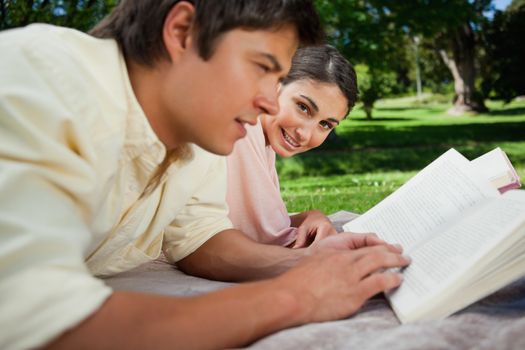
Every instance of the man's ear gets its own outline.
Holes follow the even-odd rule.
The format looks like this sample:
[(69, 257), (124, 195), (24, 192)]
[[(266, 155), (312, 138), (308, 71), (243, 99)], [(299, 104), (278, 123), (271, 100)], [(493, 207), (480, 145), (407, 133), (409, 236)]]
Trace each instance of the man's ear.
[(195, 9), (193, 5), (186, 1), (180, 1), (173, 6), (165, 18), (163, 29), (163, 38), (166, 49), (172, 61), (177, 60), (177, 59), (187, 47), (191, 40), (192, 30), (192, 26), (195, 14)]

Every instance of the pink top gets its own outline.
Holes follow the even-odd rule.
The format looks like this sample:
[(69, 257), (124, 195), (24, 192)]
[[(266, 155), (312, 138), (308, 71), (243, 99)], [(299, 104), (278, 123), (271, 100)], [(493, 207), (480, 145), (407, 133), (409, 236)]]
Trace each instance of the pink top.
[(230, 209), (229, 217), (235, 228), (240, 230), (256, 241), (267, 244), (288, 245), (296, 239), (296, 228), (290, 227), (291, 222), (285, 205), (281, 197), (278, 177), (275, 165), (276, 154), (270, 146), (266, 146), (264, 134), (259, 120), (256, 126), (246, 125), (247, 135), (236, 143), (232, 154), (227, 157), (228, 179), (227, 201)]

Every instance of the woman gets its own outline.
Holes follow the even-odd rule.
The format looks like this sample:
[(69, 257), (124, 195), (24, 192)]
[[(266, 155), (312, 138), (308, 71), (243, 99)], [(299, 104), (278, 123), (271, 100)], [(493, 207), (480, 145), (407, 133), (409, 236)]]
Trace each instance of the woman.
[(322, 144), (330, 132), (343, 120), (354, 105), (357, 95), (356, 73), (350, 63), (334, 48), (328, 45), (300, 48), (294, 56), (290, 72), (283, 80), (279, 89), (279, 101), (280, 109), (277, 115), (262, 114), (256, 126), (247, 126), (247, 136), (237, 142), (232, 153), (228, 158), (228, 188), (227, 199), (230, 210), (230, 216), (235, 228), (239, 229), (258, 242), (285, 246), (302, 247), (336, 232), (327, 217), (319, 211), (313, 210), (289, 216), (285, 205), (280, 195), (279, 182), (275, 166), (276, 153), (282, 157), (289, 157), (316, 147)]

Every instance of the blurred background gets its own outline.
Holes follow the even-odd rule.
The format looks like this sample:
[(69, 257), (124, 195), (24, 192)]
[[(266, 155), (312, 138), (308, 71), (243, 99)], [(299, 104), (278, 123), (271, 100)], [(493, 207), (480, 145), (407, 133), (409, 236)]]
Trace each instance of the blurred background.
[[(337, 47), (356, 66), (361, 100), (346, 119), (320, 148), (292, 158), (277, 160), (284, 199), (290, 212), (317, 208), (329, 213), (341, 210), (364, 212), (396, 189), (422, 168), (452, 146), (471, 159), (499, 146), (506, 152), (521, 177), (525, 179), (525, 0), (316, 0), (316, 4), (324, 22), (330, 43)], [(76, 0), (0, 0), (0, 30), (38, 22), (52, 23), (87, 31), (110, 11), (118, 1)]]

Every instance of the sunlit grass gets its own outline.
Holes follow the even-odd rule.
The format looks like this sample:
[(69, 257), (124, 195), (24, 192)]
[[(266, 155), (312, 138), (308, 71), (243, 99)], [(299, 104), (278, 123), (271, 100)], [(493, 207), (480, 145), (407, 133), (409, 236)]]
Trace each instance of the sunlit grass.
[(340, 210), (347, 210), (357, 212), (364, 212), (389, 194), (394, 191), (412, 176), (415, 172), (390, 172), (386, 173), (375, 173), (355, 175), (332, 176), (320, 177), (305, 177), (291, 181), (285, 181), (282, 185), (282, 196), (287, 204), (288, 210), (293, 212), (302, 211), (310, 209), (320, 209), (327, 213), (331, 213)]
[(329, 213), (341, 210), (364, 212), (395, 190), (421, 169), (449, 148), (454, 147), (468, 158), (472, 159), (498, 146), (506, 152), (520, 175), (525, 181), (525, 101), (514, 102), (508, 105), (491, 101), (487, 103), (491, 112), (474, 116), (452, 117), (446, 114), (449, 105), (442, 102), (416, 106), (413, 99), (397, 99), (379, 102), (374, 120), (364, 120), (364, 113), (358, 109), (337, 129), (338, 137), (317, 150), (291, 158), (278, 160), (278, 169), (281, 180), (282, 194), (290, 212), (317, 208)]

